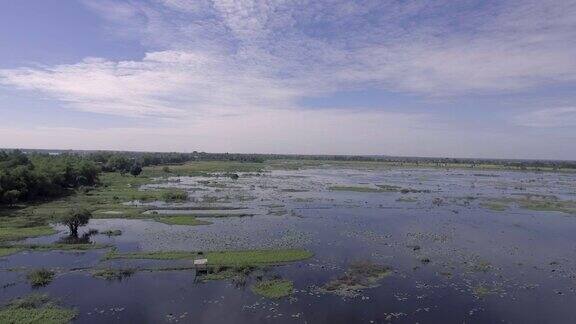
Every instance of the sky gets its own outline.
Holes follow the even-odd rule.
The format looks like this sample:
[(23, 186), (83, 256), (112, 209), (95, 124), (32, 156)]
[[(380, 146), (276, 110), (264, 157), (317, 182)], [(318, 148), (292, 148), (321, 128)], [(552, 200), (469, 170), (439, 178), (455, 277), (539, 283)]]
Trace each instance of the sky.
[(438, 0), (434, 1), (386, 0), (261, 0), (4, 0), (0, 2), (0, 147), (155, 151), (320, 154), (355, 154), (495, 158), (576, 159), (576, 0)]

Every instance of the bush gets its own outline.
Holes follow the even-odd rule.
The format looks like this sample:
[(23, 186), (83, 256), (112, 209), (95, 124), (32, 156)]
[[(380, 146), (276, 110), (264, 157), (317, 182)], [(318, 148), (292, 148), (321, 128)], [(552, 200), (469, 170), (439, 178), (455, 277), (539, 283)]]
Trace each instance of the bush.
[(134, 164), (130, 169), (130, 174), (134, 176), (136, 176), (140, 175), (142, 171), (142, 167), (140, 165), (136, 164)]
[(42, 287), (47, 285), (52, 281), (54, 276), (54, 272), (46, 269), (38, 269), (40, 270), (35, 270), (28, 273), (27, 278), (30, 282), (33, 287)]
[(178, 201), (184, 201), (188, 199), (188, 195), (186, 191), (180, 190), (171, 190), (163, 193), (162, 196), (163, 200), (167, 202)]

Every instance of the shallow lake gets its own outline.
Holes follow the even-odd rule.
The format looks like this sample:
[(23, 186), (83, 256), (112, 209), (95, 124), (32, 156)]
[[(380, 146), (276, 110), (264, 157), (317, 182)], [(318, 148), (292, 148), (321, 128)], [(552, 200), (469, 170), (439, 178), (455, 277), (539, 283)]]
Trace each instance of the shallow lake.
[[(107, 250), (92, 250), (84, 252), (23, 252), (0, 258), (0, 303), (35, 291), (45, 292), (80, 312), (75, 323), (255, 323), (260, 322), (325, 323), (576, 323), (576, 215), (565, 212), (529, 209), (512, 202), (502, 210), (487, 208), (486, 203), (494, 199), (524, 197), (540, 197), (562, 201), (576, 201), (576, 174), (570, 173), (390, 168), (357, 170), (323, 166), (304, 170), (242, 173), (237, 181), (225, 176), (172, 178), (143, 188), (174, 187), (189, 191), (189, 201), (178, 203), (149, 203), (151, 215), (174, 214), (193, 215), (212, 224), (199, 226), (169, 225), (146, 219), (93, 219), (86, 229), (123, 231), (119, 236), (93, 235), (90, 239), (93, 243), (112, 244), (121, 252), (144, 251), (204, 251), (301, 248), (314, 252), (312, 259), (259, 269), (241, 282), (226, 280), (202, 281), (194, 269), (165, 270), (171, 268), (191, 266), (191, 260), (102, 260)], [(391, 274), (349, 295), (329, 292), (322, 288), (329, 282), (343, 277), (353, 264), (363, 262), (390, 267)], [(253, 293), (250, 287), (260, 277), (280, 277), (294, 282), (294, 291), (291, 296), (279, 299), (267, 299)], [(27, 270), (41, 267), (56, 269), (57, 275), (49, 286), (32, 289), (26, 279)], [(137, 273), (121, 280), (107, 281), (93, 277), (89, 269), (102, 267), (135, 268)], [(65, 235), (65, 228), (58, 228), (61, 232), (51, 236), (28, 239), (25, 243), (51, 243)]]

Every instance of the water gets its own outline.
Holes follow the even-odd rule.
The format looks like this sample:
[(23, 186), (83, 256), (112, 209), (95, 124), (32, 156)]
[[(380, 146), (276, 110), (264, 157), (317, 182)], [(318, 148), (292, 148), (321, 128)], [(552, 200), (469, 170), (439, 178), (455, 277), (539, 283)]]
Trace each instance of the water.
[[(184, 177), (151, 186), (174, 186), (189, 190), (191, 201), (176, 204), (152, 203), (160, 211), (175, 209), (182, 213), (195, 208), (223, 208), (220, 212), (248, 210), (255, 216), (206, 218), (214, 224), (203, 226), (172, 226), (148, 220), (108, 219), (91, 221), (88, 227), (100, 230), (121, 229), (123, 234), (115, 237), (92, 236), (94, 243), (114, 244), (120, 251), (207, 250), (271, 248), (305, 248), (315, 253), (310, 260), (260, 270), (259, 276), (277, 276), (294, 281), (295, 291), (291, 297), (278, 300), (268, 300), (253, 294), (249, 287), (256, 279), (255, 273), (243, 284), (226, 281), (202, 282), (193, 270), (175, 271), (150, 271), (161, 267), (189, 265), (189, 261), (119, 260), (101, 261), (106, 251), (70, 252), (28, 252), (3, 258), (0, 262), (0, 302), (38, 290), (47, 293), (79, 311), (76, 323), (194, 323), (252, 323), (257, 322), (358, 323), (431, 323), (572, 323), (576, 322), (576, 239), (576, 220), (572, 215), (556, 212), (535, 212), (514, 206), (503, 212), (492, 211), (480, 206), (485, 199), (527, 194), (552, 195), (564, 200), (575, 200), (575, 174), (464, 170), (400, 169), (355, 170), (324, 167), (297, 171), (275, 171), (261, 175), (243, 174), (235, 181), (225, 177)], [(366, 260), (391, 267), (394, 274), (381, 280), (377, 287), (362, 290), (356, 299), (320, 292), (318, 288), (343, 275), (352, 263)], [(147, 269), (121, 281), (106, 281), (92, 277), (90, 269), (109, 266)], [(25, 280), (26, 269), (40, 267), (54, 268), (59, 273), (49, 286), (33, 290)], [(426, 191), (419, 193), (330, 191), (330, 186), (349, 185), (372, 187), (385, 184)], [(26, 240), (30, 242), (52, 242), (64, 235), (60, 233), (52, 236)]]

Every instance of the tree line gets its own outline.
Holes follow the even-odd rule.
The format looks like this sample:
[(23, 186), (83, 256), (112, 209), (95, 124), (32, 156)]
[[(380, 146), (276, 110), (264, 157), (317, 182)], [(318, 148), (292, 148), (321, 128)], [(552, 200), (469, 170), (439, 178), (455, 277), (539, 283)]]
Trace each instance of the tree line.
[(178, 164), (192, 161), (209, 161), (207, 160), (250, 162), (264, 162), (263, 157), (247, 154), (209, 153), (198, 152), (186, 153), (175, 153), (92, 151), (60, 151), (32, 150), (25, 152), (18, 150), (0, 150), (0, 205), (13, 205), (20, 202), (25, 202), (61, 196), (81, 187), (90, 187), (98, 184), (98, 177), (101, 172), (116, 172), (138, 176), (144, 166)]
[(26, 154), (17, 150), (12, 151), (0, 151), (0, 204), (12, 205), (18, 202), (61, 196), (73, 189), (82, 186), (92, 186), (96, 184), (100, 170), (96, 163), (78, 155), (69, 154), (56, 156), (47, 154)]
[(118, 172), (123, 174), (128, 173), (136, 176), (140, 174), (144, 166), (178, 164), (193, 161), (229, 161), (259, 163), (269, 160), (287, 159), (296, 160), (370, 161), (377, 162), (416, 163), (433, 163), (441, 166), (451, 164), (464, 164), (470, 167), (485, 164), (501, 165), (521, 169), (547, 167), (557, 169), (576, 169), (576, 161), (477, 159), (404, 157), (378, 156), (340, 155), (302, 155), (214, 153), (198, 152), (184, 153), (96, 151), (64, 151), (30, 150), (25, 152), (18, 150), (0, 150), (0, 205), (11, 205), (16, 203), (60, 196), (80, 187), (85, 186), (93, 186), (98, 184), (98, 175), (102, 172)]

